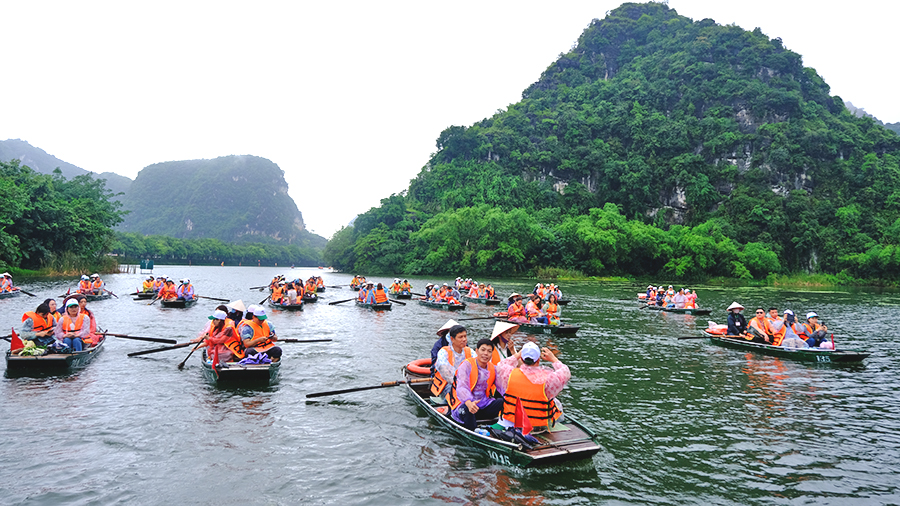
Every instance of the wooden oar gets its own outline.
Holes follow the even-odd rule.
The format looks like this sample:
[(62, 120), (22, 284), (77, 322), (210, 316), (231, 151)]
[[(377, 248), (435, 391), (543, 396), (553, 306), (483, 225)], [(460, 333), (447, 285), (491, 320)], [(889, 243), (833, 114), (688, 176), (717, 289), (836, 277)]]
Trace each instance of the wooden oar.
[(499, 317), (490, 316), (488, 317), (482, 317), (462, 318), (457, 318), (455, 319), (459, 321), (464, 320), (478, 320), (491, 319), (495, 319)]
[(266, 301), (270, 299), (271, 295), (271, 294), (268, 296), (259, 303), (259, 305), (261, 305), (265, 303)]
[(280, 343), (302, 343), (325, 342), (331, 342), (333, 339), (311, 339), (307, 340), (295, 339), (280, 339), (275, 342)]
[(414, 292), (409, 292), (413, 295), (414, 295), (422, 297), (427, 297), (423, 294), (416, 293)]
[(399, 304), (404, 306), (407, 304), (405, 303), (394, 299), (390, 299), (389, 297), (389, 299), (391, 302)]
[(178, 370), (183, 370), (184, 367), (186, 362), (190, 357), (196, 349), (198, 349), (205, 340), (205, 336), (203, 340), (202, 338), (197, 344), (191, 351), (187, 357), (180, 363), (177, 365)]
[(175, 344), (178, 342), (173, 339), (158, 338), (146, 337), (133, 336), (113, 333), (103, 332), (102, 335), (137, 340), (144, 341), (161, 343), (166, 344)]
[(35, 297), (37, 296), (20, 288), (19, 289), (20, 292), (25, 294), (29, 296)]
[(339, 301), (329, 302), (328, 305), (334, 305), (350, 301), (355, 300), (357, 299), (355, 298), (350, 298), (352, 299), (348, 299)]
[(431, 382), (432, 378), (422, 378), (413, 380), (385, 382), (380, 385), (355, 388), (315, 393), (306, 395), (306, 398), (310, 398), (341, 394), (360, 391), (383, 388), (396, 386), (404, 384), (411, 384)]
[(151, 305), (153, 304), (160, 299), (157, 295), (151, 302), (146, 305)]
[(249, 288), (250, 290), (259, 289), (263, 289), (268, 287), (268, 285), (263, 285), (265, 286), (253, 287)]
[(154, 353), (171, 350), (182, 348), (196, 343), (190, 342), (186, 342), (184, 343), (180, 343), (173, 346), (164, 347), (135, 352), (127, 354), (128, 357), (132, 357), (137, 356)]
[(118, 299), (119, 297), (114, 293), (109, 290), (104, 288), (104, 292), (105, 291), (112, 295), (116, 298)]
[(676, 338), (679, 340), (692, 339), (704, 339), (710, 337), (708, 336), (684, 336)]
[(200, 298), (212, 300), (215, 301), (224, 302), (226, 303), (231, 301), (227, 299), (216, 298), (205, 296), (201, 296), (197, 295), (196, 298)]
[(327, 287), (332, 288), (342, 288), (342, 286), (349, 286), (347, 285), (327, 285)]

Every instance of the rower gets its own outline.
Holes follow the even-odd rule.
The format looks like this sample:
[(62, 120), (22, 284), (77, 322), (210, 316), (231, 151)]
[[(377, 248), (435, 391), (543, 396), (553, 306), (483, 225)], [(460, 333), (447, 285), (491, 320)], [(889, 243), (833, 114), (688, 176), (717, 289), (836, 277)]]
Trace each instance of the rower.
[(697, 294), (690, 289), (686, 288), (684, 290), (686, 299), (685, 306), (683, 306), (687, 309), (695, 309), (698, 307), (696, 302), (697, 298)]
[(55, 339), (61, 341), (71, 349), (75, 351), (82, 351), (84, 347), (84, 340), (87, 339), (90, 333), (90, 324), (88, 316), (80, 311), (79, 302), (73, 298), (65, 302), (66, 312), (58, 322), (54, 332)]
[(167, 278), (163, 287), (158, 294), (158, 298), (165, 300), (177, 299), (178, 295), (174, 283), (173, 279)]
[(472, 349), (467, 346), (467, 330), (461, 325), (455, 325), (448, 330), (450, 345), (444, 347), (438, 352), (435, 363), (435, 371), (431, 387), (431, 391), (434, 396), (444, 398), (448, 393), (451, 386), (451, 382), (447, 380), (454, 377), (457, 368), (464, 361), (474, 356)]
[(185, 278), (180, 280), (181, 284), (176, 291), (177, 298), (182, 299), (187, 301), (194, 300), (194, 289), (190, 282), (189, 278)]
[(366, 286), (361, 284), (359, 287), (358, 296), (357, 300), (361, 302), (365, 302), (367, 301), (368, 293)]
[(9, 292), (13, 291), (15, 287), (13, 285), (10, 273), (4, 272), (0, 277), (0, 292)]
[[(531, 342), (525, 344), (520, 352), (501, 361), (496, 367), (496, 385), (498, 392), (503, 394), (504, 402), (499, 423), (507, 427), (514, 426), (517, 402), (520, 402), (534, 430), (539, 431), (546, 430), (563, 416), (562, 407), (556, 397), (562, 390), (571, 377), (570, 369), (560, 362), (548, 348), (539, 349), (535, 343)], [(551, 362), (552, 370), (542, 367), (539, 360)]]
[(746, 340), (763, 344), (773, 344), (774, 337), (774, 333), (768, 320), (765, 316), (765, 311), (761, 308), (757, 308), (755, 311), (755, 317), (751, 319), (748, 325), (749, 332), (744, 336)]
[(267, 316), (264, 308), (255, 305), (252, 312), (247, 313), (253, 317), (242, 328), (240, 332), (241, 337), (248, 356), (253, 355), (257, 353), (264, 352), (274, 361), (278, 361), (282, 355), (282, 349), (273, 343), (278, 339), (273, 325), (267, 321)]
[(90, 276), (92, 281), (91, 286), (91, 292), (95, 295), (102, 295), (104, 288), (104, 284), (99, 275), (95, 273)]
[(431, 292), (434, 285), (430, 283), (425, 286), (425, 300), (431, 300), (432, 295)]
[(727, 320), (727, 336), (738, 336), (745, 337), (747, 330), (747, 323), (745, 317), (740, 312), (745, 308), (736, 302), (734, 302), (726, 309), (729, 312)]
[(208, 317), (210, 321), (209, 327), (201, 338), (205, 342), (197, 347), (207, 347), (207, 358), (216, 362), (230, 362), (244, 357), (247, 353), (234, 325), (230, 321), (225, 310), (217, 308), (212, 315)]
[(378, 283), (376, 288), (370, 293), (371, 300), (376, 304), (383, 304), (389, 301), (388, 296), (383, 287), (382, 283)]
[(411, 284), (409, 283), (407, 279), (404, 279), (400, 289), (403, 291), (411, 291), (413, 288)]
[(143, 281), (142, 286), (142, 292), (149, 292), (153, 291), (153, 283), (154, 279), (152, 275), (150, 275)]
[(82, 275), (81, 280), (78, 286), (77, 291), (79, 293), (90, 293), (92, 289), (92, 284), (89, 277), (86, 275)]
[(274, 304), (280, 304), (283, 296), (284, 288), (284, 283), (280, 283), (274, 287), (271, 294), (270, 299)]
[(51, 314), (50, 307), (45, 303), (41, 303), (35, 310), (24, 313), (22, 317), (23, 326), (21, 332), (23, 340), (27, 340), (34, 341), (34, 344), (39, 347), (45, 347), (52, 343), (55, 339), (53, 335), (56, 322)]
[(512, 335), (519, 329), (519, 325), (515, 325), (504, 321), (497, 321), (494, 326), (491, 337), (494, 344), (491, 362), (495, 365), (504, 359), (515, 354), (516, 350)]
[(456, 370), (452, 386), (447, 397), (453, 419), (468, 429), (474, 431), (476, 427), (476, 415), (484, 420), (497, 417), (504, 403), (503, 399), (492, 397), (496, 390), (494, 386), (496, 376), (495, 367), (491, 361), (494, 345), (490, 339), (480, 339), (476, 346), (475, 357), (469, 358), (463, 361)]

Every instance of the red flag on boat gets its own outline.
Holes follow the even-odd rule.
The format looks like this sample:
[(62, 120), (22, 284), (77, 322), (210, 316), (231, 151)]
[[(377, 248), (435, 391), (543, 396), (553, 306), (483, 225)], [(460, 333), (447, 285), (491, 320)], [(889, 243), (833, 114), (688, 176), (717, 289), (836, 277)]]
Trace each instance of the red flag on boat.
[(24, 344), (15, 331), (12, 327), (11, 346), (11, 351), (14, 352), (24, 348)]
[(520, 399), (517, 398), (514, 425), (517, 428), (521, 428), (524, 435), (528, 435), (533, 429), (530, 420), (525, 411)]

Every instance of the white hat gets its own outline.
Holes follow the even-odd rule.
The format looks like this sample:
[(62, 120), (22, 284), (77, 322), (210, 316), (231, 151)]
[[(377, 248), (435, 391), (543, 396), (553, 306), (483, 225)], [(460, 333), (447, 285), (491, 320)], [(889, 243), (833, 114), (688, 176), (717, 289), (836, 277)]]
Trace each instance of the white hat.
[(182, 281), (183, 284), (190, 284), (190, 279), (188, 278), (184, 278)]
[(727, 311), (731, 311), (733, 309), (744, 309), (744, 307), (738, 303), (737, 302), (733, 302), (729, 307), (728, 305)]
[(808, 319), (815, 317), (818, 317), (817, 313), (813, 312), (809, 312), (806, 316), (807, 320)]
[(153, 280), (155, 278), (151, 275), (150, 275), (146, 278), (149, 280)]
[(244, 312), (246, 311), (246, 308), (243, 303), (242, 300), (237, 300), (227, 304), (226, 306), (234, 310)]
[(227, 318), (227, 314), (223, 311), (221, 310), (217, 310), (208, 318), (211, 320), (217, 319), (220, 320), (224, 320)]
[(442, 287), (443, 286), (448, 286), (448, 284), (447, 283), (443, 283)]
[(73, 306), (77, 306), (79, 305), (79, 301), (74, 298), (69, 298), (71, 299), (68, 299), (65, 305), (66, 307)]
[(787, 308), (784, 312), (785, 315), (791, 314), (789, 315), (794, 315), (794, 312), (792, 310), (788, 309)]
[(3, 272), (5, 273), (0, 274), (1, 275), (5, 277), (11, 277), (10, 273), (6, 272)]
[(259, 306), (255, 304), (251, 304), (251, 305), (246, 307), (246, 312), (251, 313), (255, 310), (255, 308), (259, 307)]
[(492, 340), (496, 339), (499, 335), (511, 329), (514, 333), (520, 326), (508, 322), (502, 321), (496, 322), (492, 332), (491, 339)]
[(446, 335), (450, 328), (458, 324), (455, 320), (451, 319), (450, 319), (438, 330), (436, 334), (439, 336), (443, 337)]
[(252, 312), (252, 314), (256, 317), (261, 320), (265, 320), (267, 317), (266, 313), (264, 308), (260, 306), (256, 306)]
[(536, 344), (532, 342), (527, 342), (523, 347), (521, 351), (521, 355), (522, 359), (530, 359), (533, 363), (537, 363), (540, 359), (540, 348)]
[(95, 273), (90, 276), (91, 278), (98, 277), (99, 277), (99, 274)]
[(86, 275), (82, 275), (81, 278), (83, 280), (89, 280), (90, 278)]

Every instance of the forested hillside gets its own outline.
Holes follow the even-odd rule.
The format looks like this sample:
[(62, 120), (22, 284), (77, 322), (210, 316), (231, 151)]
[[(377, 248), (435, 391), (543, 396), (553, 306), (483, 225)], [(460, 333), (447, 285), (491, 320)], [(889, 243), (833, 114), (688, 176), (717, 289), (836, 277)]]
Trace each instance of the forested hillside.
[(139, 173), (127, 195), (125, 210), (130, 211), (121, 227), (122, 231), (182, 238), (212, 238), (228, 242), (238, 241), (299, 243), (308, 243), (311, 235), (305, 230), (301, 214), (292, 198), (288, 194), (283, 171), (270, 160), (254, 156), (227, 156), (209, 160), (193, 160), (158, 163), (145, 168)]
[(391, 196), (334, 236), (326, 249), (325, 260), (336, 268), (368, 273), (521, 274), (548, 267), (578, 270), (586, 274), (660, 274), (687, 278), (719, 275), (743, 278), (795, 272), (845, 273), (855, 277), (897, 279), (900, 265), (900, 137), (869, 118), (853, 116), (814, 70), (803, 66), (801, 56), (785, 48), (780, 39), (708, 20), (692, 21), (660, 3), (624, 4), (588, 26), (571, 52), (560, 56), (524, 94), (521, 101), (474, 125), (449, 127), (437, 137), (437, 151), (403, 194)]

